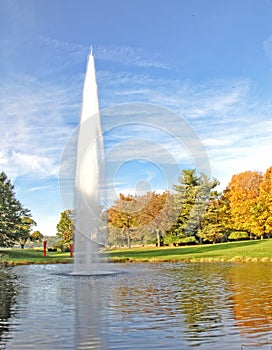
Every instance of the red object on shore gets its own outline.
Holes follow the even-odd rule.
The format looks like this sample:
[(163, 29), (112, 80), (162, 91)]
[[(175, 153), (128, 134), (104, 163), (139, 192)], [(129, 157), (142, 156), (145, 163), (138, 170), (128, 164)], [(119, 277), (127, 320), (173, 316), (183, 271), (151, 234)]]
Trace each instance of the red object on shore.
[(46, 257), (46, 249), (47, 241), (45, 241), (47, 240), (43, 241), (43, 256)]
[(70, 244), (70, 258), (73, 258), (73, 244)]

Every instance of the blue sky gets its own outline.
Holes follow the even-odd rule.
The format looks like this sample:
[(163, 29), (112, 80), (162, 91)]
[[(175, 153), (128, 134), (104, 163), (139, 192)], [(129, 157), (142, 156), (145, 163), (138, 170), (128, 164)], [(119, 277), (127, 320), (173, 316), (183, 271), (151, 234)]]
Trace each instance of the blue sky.
[[(169, 187), (180, 169), (186, 166), (180, 145), (174, 139), (182, 125), (186, 125), (205, 148), (211, 170), (211, 175), (219, 179), (223, 190), (233, 174), (248, 170), (264, 171), (271, 165), (272, 99), (272, 0), (151, 0), (145, 1), (107, 0), (0, 0), (0, 116), (1, 120), (0, 141), (0, 167), (13, 181), (18, 198), (31, 210), (41, 232), (45, 234), (54, 234), (59, 215), (65, 206), (58, 186), (59, 168), (63, 152), (79, 121), (84, 76), (90, 45), (94, 47), (100, 108), (113, 108), (118, 104), (149, 103), (166, 108), (182, 119), (170, 118), (169, 131), (163, 134), (158, 129), (168, 121), (163, 112), (152, 120), (153, 130), (143, 127), (140, 120), (135, 128), (127, 125), (105, 137), (105, 147), (110, 150), (110, 145), (115, 139), (116, 153), (125, 141), (123, 156), (115, 170), (115, 191), (133, 191), (138, 180), (143, 189), (149, 188), (162, 190), (165, 183)], [(145, 148), (154, 149), (160, 154), (165, 153), (166, 162), (159, 161), (156, 157), (144, 159)], [(167, 179), (168, 169), (160, 167), (173, 157), (179, 166), (171, 170), (171, 180)], [(143, 140), (138, 142), (139, 152), (131, 156), (131, 138), (136, 135)], [(175, 128), (174, 135), (169, 132)]]

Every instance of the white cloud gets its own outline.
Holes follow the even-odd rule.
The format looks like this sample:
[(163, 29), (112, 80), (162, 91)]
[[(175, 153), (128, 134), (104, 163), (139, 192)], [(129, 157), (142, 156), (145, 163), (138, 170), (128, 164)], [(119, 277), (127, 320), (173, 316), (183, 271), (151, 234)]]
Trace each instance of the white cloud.
[[(16, 81), (9, 80), (4, 84), (0, 94), (0, 104), (1, 122), (3, 126), (0, 131), (0, 144), (1, 148), (0, 165), (12, 178), (27, 174), (35, 174), (40, 177), (56, 176), (58, 164), (62, 149), (68, 136), (71, 132), (71, 128), (68, 123), (75, 108), (69, 100), (69, 93), (63, 87), (55, 86), (50, 83), (42, 83), (28, 76), (18, 76)], [(66, 122), (64, 117), (68, 117)]]
[(13, 151), (10, 160), (16, 167), (17, 171), (17, 176), (20, 176), (31, 173), (35, 174), (40, 177), (44, 177), (57, 176), (58, 172), (58, 165), (54, 164), (54, 160), (47, 157), (41, 157), (36, 155), (30, 154), (26, 154), (18, 152)]
[(54, 50), (64, 51), (67, 52), (67, 51), (74, 56), (83, 56), (85, 53), (86, 55), (87, 47), (81, 44), (70, 42), (59, 40), (55, 38), (46, 37), (42, 37), (40, 38), (43, 44)]
[(100, 47), (94, 48), (94, 53), (96, 58), (102, 60), (121, 63), (123, 65), (131, 65), (148, 68), (152, 68), (169, 69), (169, 65), (161, 62), (161, 57), (156, 57), (157, 55), (141, 48), (130, 47), (126, 46), (122, 46), (116, 47)]
[[(133, 66), (145, 68), (149, 68), (170, 69), (169, 64), (165, 63), (162, 63), (162, 57), (140, 47), (120, 46), (96, 46), (92, 48), (94, 55), (97, 60), (119, 63), (123, 66)], [(60, 40), (50, 37), (42, 37), (41, 40), (47, 47), (53, 50), (58, 51), (67, 52), (75, 57), (84, 57), (90, 52), (91, 48), (86, 45)]]
[[(107, 73), (101, 76), (101, 91), (104, 95), (104, 99), (109, 101), (108, 94), (112, 87), (111, 101), (123, 102), (134, 101), (144, 101), (152, 103), (157, 103), (162, 106), (167, 107), (185, 117), (188, 124), (192, 126), (206, 147), (212, 169), (212, 175), (218, 177), (222, 184), (226, 185), (233, 173), (257, 168), (263, 172), (270, 164), (269, 154), (271, 154), (272, 115), (271, 114), (272, 108), (270, 100), (260, 100), (252, 94), (251, 83), (248, 79), (239, 79), (210, 81), (200, 85), (187, 82), (172, 81), (158, 78), (153, 79), (148, 76), (132, 75), (128, 77), (124, 74), (113, 74), (113, 85), (105, 89)], [(162, 137), (156, 140), (163, 148), (168, 150), (173, 155), (179, 154), (180, 150), (171, 140), (165, 138), (160, 135)], [(166, 123), (176, 128), (178, 134), (178, 118), (168, 118)], [(153, 140), (147, 133), (143, 133), (144, 139)], [(120, 114), (117, 119), (122, 123), (122, 118)], [(153, 124), (156, 128), (157, 122), (155, 117)], [(147, 123), (152, 121), (144, 116)], [(127, 129), (125, 136), (130, 133)], [(136, 131), (132, 128), (131, 134)], [(131, 153), (135, 152), (132, 146)], [(131, 149), (127, 148), (128, 154)]]

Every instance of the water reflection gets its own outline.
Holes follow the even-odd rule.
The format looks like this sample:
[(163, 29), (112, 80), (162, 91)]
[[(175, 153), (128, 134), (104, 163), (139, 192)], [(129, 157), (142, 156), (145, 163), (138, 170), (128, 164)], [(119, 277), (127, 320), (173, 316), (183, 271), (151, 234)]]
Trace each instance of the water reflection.
[[(197, 347), (202, 350), (219, 348), (223, 350), (232, 349), (240, 349), (243, 343), (258, 343), (259, 348), (270, 340), (269, 336), (272, 332), (272, 299), (271, 294), (272, 264), (196, 263), (165, 263), (161, 264), (114, 264), (114, 269), (120, 273), (111, 276), (73, 277), (65, 275), (60, 276), (57, 272), (64, 272), (68, 269), (67, 265), (19, 266), (13, 269), (18, 274), (19, 292), (16, 298), (16, 314), (7, 314), (9, 324), (13, 325), (11, 337), (7, 343), (7, 349), (134, 349), (189, 349)], [(10, 295), (15, 295), (11, 286)]]
[(9, 320), (15, 312), (14, 305), (16, 301), (17, 290), (16, 277), (11, 271), (12, 270), (4, 268), (0, 270), (0, 348), (4, 345), (9, 336), (8, 332), (10, 328)]
[(198, 346), (205, 344), (212, 344), (217, 342), (220, 337), (221, 348), (228, 348), (227, 344), (235, 343), (239, 341), (233, 327), (234, 325), (231, 308), (228, 298), (229, 293), (226, 278), (227, 264), (222, 270), (222, 265), (218, 267), (214, 264), (208, 263), (200, 264), (185, 264), (181, 267), (175, 268), (173, 272), (175, 276), (173, 280), (175, 288), (175, 299), (178, 304), (179, 312), (182, 315), (184, 324), (184, 338), (193, 346)]
[(271, 289), (272, 283), (271, 264), (239, 264), (228, 271), (228, 276), (232, 293), (233, 307), (234, 316), (241, 333), (251, 339), (255, 339), (257, 335), (259, 341), (265, 343), (270, 340), (272, 343), (272, 291)]
[(103, 316), (106, 321), (107, 319), (107, 308), (105, 304), (107, 301), (104, 288), (102, 287), (105, 276), (97, 277), (75, 277), (76, 281), (75, 296), (75, 325), (76, 323), (75, 332), (75, 349), (108, 349), (107, 338), (107, 333), (103, 331), (102, 322), (101, 320)]

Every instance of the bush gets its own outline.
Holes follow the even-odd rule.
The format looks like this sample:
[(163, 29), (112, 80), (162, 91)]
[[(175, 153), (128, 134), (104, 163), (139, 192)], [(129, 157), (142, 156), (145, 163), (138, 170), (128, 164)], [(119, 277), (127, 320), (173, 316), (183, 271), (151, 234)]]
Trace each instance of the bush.
[(231, 232), (231, 233), (228, 238), (230, 239), (228, 240), (237, 240), (237, 241), (241, 239), (248, 239), (248, 233), (244, 231), (235, 231)]
[(65, 243), (61, 241), (57, 242), (53, 247), (55, 249), (60, 249), (62, 253), (63, 252), (69, 252), (70, 250), (70, 243)]
[(196, 236), (190, 236), (184, 237), (178, 236), (171, 234), (167, 234), (166, 236), (165, 234), (163, 241), (164, 245), (172, 245), (176, 246), (187, 245), (191, 245), (196, 244), (198, 243), (195, 237)]

